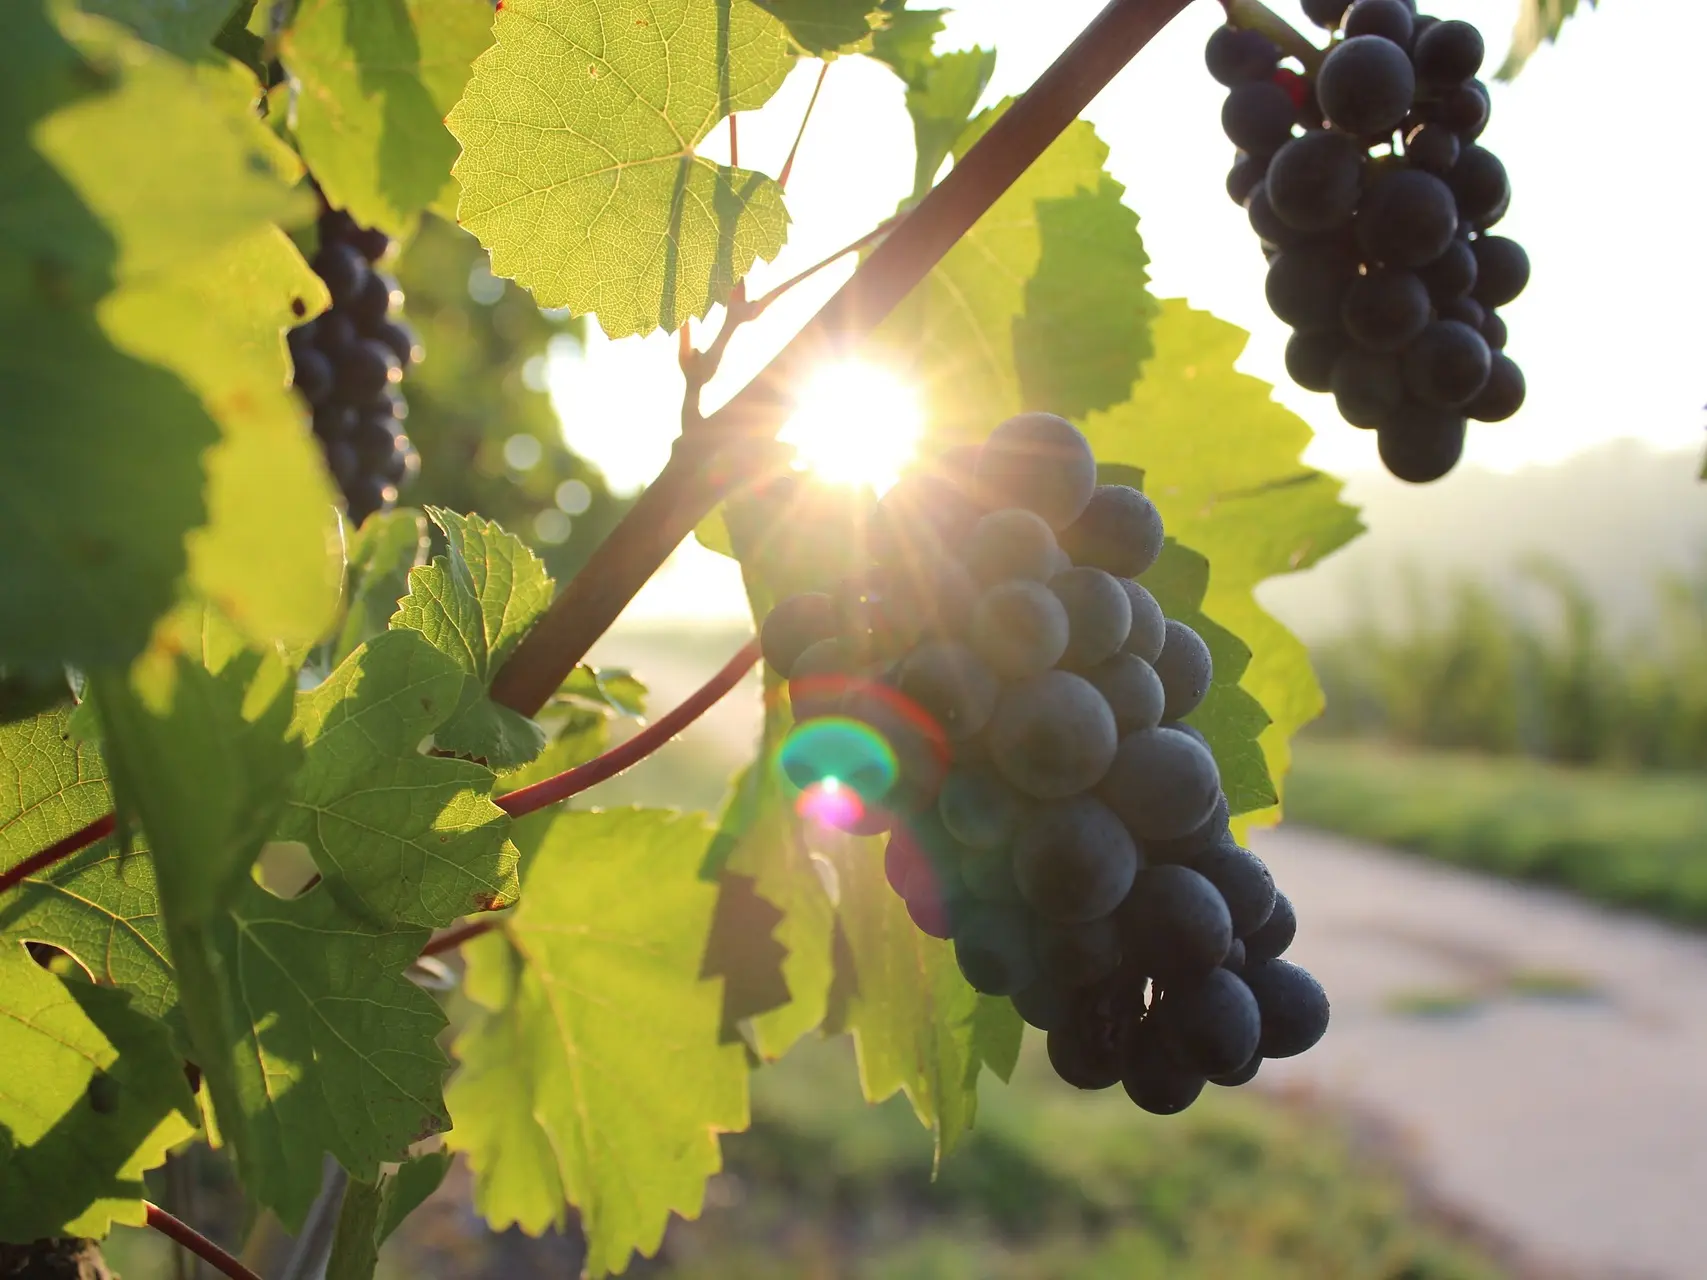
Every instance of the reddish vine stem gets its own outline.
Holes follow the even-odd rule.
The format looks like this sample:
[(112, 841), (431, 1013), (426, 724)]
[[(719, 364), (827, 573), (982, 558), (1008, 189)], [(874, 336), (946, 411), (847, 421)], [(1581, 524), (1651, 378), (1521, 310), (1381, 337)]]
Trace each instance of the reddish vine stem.
[(715, 675), (680, 704), (624, 742), (588, 762), (547, 779), (496, 798), (496, 803), (513, 817), (523, 816), (571, 797), (633, 766), (685, 729), (734, 688), (760, 658), (759, 642), (755, 639), (747, 643)]
[(242, 1263), (239, 1259), (199, 1233), (182, 1221), (153, 1203), (144, 1201), (147, 1225), (202, 1259), (221, 1273), (235, 1280), (261, 1280), (260, 1276)]
[(77, 831), (65, 837), (0, 874), (0, 893), (5, 893), (30, 876), (112, 834), (115, 829), (115, 815), (109, 812)]
[(467, 942), (499, 927), (499, 920), (489, 918), (471, 921), (447, 930), (429, 940), (420, 953), (421, 957), (435, 956), (458, 948)]
[(872, 253), (836, 295), (758, 376), (698, 430), (679, 437), (670, 461), (523, 640), (493, 681), (492, 698), (524, 714), (535, 714), (631, 599), (696, 525), (745, 478), (747, 453), (727, 448), (734, 441), (772, 438), (787, 417), (791, 388), (814, 363), (853, 348), (878, 324), (1065, 129), (1124, 65), (1184, 8), (1190, 0), (1113, 0)]

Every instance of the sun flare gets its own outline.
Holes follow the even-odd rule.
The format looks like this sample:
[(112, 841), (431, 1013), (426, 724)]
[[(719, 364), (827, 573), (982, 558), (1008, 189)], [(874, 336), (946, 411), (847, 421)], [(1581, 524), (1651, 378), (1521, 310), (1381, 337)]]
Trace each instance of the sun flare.
[(890, 487), (913, 458), (923, 426), (923, 413), (913, 389), (886, 369), (862, 361), (845, 361), (821, 367), (803, 386), (791, 418), (779, 434), (780, 441), (795, 446), (798, 466), (838, 485), (869, 485), (880, 494)]

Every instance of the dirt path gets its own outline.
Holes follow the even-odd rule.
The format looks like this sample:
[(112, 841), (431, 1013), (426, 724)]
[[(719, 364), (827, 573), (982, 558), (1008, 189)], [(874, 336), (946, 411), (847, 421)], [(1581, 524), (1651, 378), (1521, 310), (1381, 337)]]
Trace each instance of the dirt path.
[(1540, 1258), (1555, 1260), (1575, 1275), (1707, 1279), (1707, 938), (1602, 910), (1546, 890), (1515, 886), (1304, 829), (1258, 832), (1253, 841), (1297, 906), (1301, 931), (1292, 956), (1321, 977), (1333, 1000), (1333, 1026), (1324, 1042), (1303, 1058), (1265, 1065), (1262, 1080), (1271, 1087), (1307, 1086), (1400, 1125), (1432, 1190)]

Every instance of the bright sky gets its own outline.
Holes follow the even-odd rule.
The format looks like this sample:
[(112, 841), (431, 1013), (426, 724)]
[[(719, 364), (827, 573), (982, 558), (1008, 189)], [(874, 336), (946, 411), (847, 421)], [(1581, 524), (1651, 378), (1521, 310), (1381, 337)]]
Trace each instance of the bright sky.
[[(1707, 6), (1687, 0), (1612, 0), (1568, 23), (1561, 42), (1538, 53), (1515, 85), (1493, 87), (1493, 122), (1483, 140), (1504, 159), (1514, 185), (1514, 207), (1499, 229), (1526, 245), (1535, 269), (1525, 296), (1504, 310), (1529, 387), (1526, 407), (1507, 424), (1472, 424), (1467, 460), (1497, 471), (1556, 460), (1617, 437), (1636, 437), (1666, 448), (1700, 444), (1707, 389), (1707, 261), (1699, 228), (1707, 181), (1688, 141), (1698, 115), (1698, 52), (1707, 45)], [(1201, 50), (1221, 11), (1212, 0), (1198, 0), (1139, 56), (1086, 113), (1111, 148), (1109, 167), (1139, 214), (1157, 296), (1182, 296), (1253, 333), (1240, 367), (1276, 385), (1276, 396), (1316, 428), (1306, 461), (1340, 475), (1377, 468), (1373, 438), (1338, 421), (1329, 397), (1303, 392), (1286, 380), (1282, 360), (1286, 331), (1265, 309), (1262, 260), (1243, 214), (1222, 192), (1231, 149), (1218, 128), (1222, 90), (1203, 70)], [(753, 271), (748, 288), (758, 293), (856, 238), (889, 215), (910, 186), (914, 152), (898, 80), (867, 58), (833, 63), (789, 182), (790, 240), (777, 262)], [(681, 386), (673, 336), (610, 343), (596, 334), (585, 352), (555, 357), (550, 379), (571, 446), (595, 462), (619, 489), (638, 488), (662, 467), (679, 420)], [(1001, 52), (988, 100), (1022, 91), (1100, 7), (1100, 0), (965, 0), (949, 20), (946, 46), (994, 45)], [(682, 551), (631, 607), (629, 619), (729, 616), (745, 609), (731, 563), (693, 547)], [(852, 261), (800, 287), (736, 337), (706, 403), (712, 409), (748, 379), (851, 273)], [(799, 125), (819, 64), (805, 63), (763, 111), (740, 117), (741, 161), (775, 174)], [(1476, 21), (1490, 41), (1489, 67), (1498, 65), (1517, 0), (1434, 0), (1428, 11)], [(844, 422), (853, 381), (843, 377), (815, 405)], [(1304, 26), (1294, 0), (1271, 0), (1272, 6)]]

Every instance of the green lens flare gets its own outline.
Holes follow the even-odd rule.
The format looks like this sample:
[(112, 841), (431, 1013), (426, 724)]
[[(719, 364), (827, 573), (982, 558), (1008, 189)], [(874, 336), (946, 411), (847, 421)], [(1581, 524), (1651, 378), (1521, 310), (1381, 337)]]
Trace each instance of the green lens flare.
[(881, 801), (895, 785), (898, 770), (895, 753), (882, 735), (864, 722), (842, 717), (824, 717), (796, 726), (778, 751), (777, 764), (795, 789), (804, 791), (833, 778), (839, 787), (853, 791), (867, 806)]

